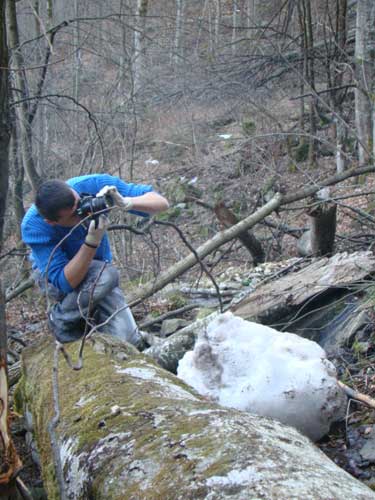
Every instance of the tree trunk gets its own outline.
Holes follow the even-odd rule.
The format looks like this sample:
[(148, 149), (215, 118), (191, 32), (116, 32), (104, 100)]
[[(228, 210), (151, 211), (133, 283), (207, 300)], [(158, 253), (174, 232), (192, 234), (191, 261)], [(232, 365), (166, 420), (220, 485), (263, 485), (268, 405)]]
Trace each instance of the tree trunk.
[[(9, 430), (8, 391), (7, 368), (7, 338), (4, 295), (2, 283), (0, 280), (0, 489), (10, 485), (9, 483), (17, 474), (21, 466), (21, 464), (11, 438)], [(7, 68), (9, 64), (6, 30), (5, 7), (5, 3), (3, 0), (0, 4), (0, 125), (0, 253), (3, 246), (3, 238), (4, 220), (8, 187), (9, 165), (9, 145), (11, 133), (10, 126), (8, 75)]]
[(232, 56), (236, 55), (237, 46), (236, 45), (237, 33), (238, 13), (237, 14), (238, 6), (238, 0), (232, 0)]
[(137, 10), (136, 17), (137, 15), (136, 29), (134, 35), (134, 91), (136, 95), (138, 93), (142, 85), (143, 75), (146, 67), (145, 60), (145, 41), (146, 19), (148, 8), (148, 0), (137, 0)]
[[(51, 443), (48, 429), (55, 414), (52, 399), (51, 377), (53, 354), (52, 340), (46, 339), (39, 345), (27, 350), (24, 357), (24, 375), (19, 385), (17, 398), (34, 417), (34, 431), (39, 449), (44, 483), (49, 499), (68, 498), (74, 500), (93, 499), (119, 500), (124, 498), (161, 499), (214, 499), (273, 498), (284, 500), (292, 498), (308, 498), (314, 490), (314, 498), (344, 500), (351, 498), (369, 500), (374, 497), (372, 491), (338, 467), (296, 430), (271, 419), (219, 406), (202, 397), (176, 377), (156, 365), (145, 356), (135, 352), (134, 348), (103, 335), (86, 344), (84, 366), (80, 372), (70, 370), (62, 358), (59, 365), (59, 379), (64, 382), (64, 389), (59, 396), (59, 422), (55, 429), (55, 436)], [(53, 456), (57, 453), (61, 458), (61, 471), (53, 471)], [(69, 352), (77, 351), (76, 346), (69, 345)], [(55, 480), (61, 473), (61, 485)]]
[[(29, 119), (29, 107), (27, 101), (23, 101), (15, 107), (17, 119), (17, 124), (19, 128), (19, 139), (23, 165), (29, 182), (34, 192), (35, 192), (42, 181), (40, 176), (36, 169), (33, 156), (31, 134)], [(16, 2), (12, 1), (6, 2), (7, 10), (8, 33), (10, 46), (12, 47), (12, 65), (17, 69), (14, 73), (14, 81), (19, 93), (15, 94), (14, 100), (25, 99), (28, 97), (28, 91), (25, 72), (24, 70), (25, 66), (22, 53), (20, 48), (16, 10)]]
[(24, 171), (23, 166), (20, 164), (18, 151), (17, 148), (17, 130), (14, 126), (10, 143), (11, 163), (13, 167), (14, 174), (13, 197), (13, 201), (15, 216), (15, 220), (17, 236), (21, 241), (21, 223), (25, 213), (23, 202), (23, 193)]
[(311, 229), (310, 231), (312, 255), (317, 256), (330, 256), (333, 252), (336, 229), (336, 220), (337, 204), (323, 203), (322, 204), (310, 211), (309, 213), (311, 224)]
[(183, 18), (184, 14), (185, 0), (176, 0), (176, 22), (174, 46), (174, 50), (173, 59), (176, 66), (180, 64), (181, 60), (182, 52), (182, 36)]
[[(248, 250), (252, 256), (254, 265), (264, 262), (265, 258), (265, 254), (261, 244), (257, 238), (253, 235), (251, 231), (245, 231), (239, 234), (238, 238)], [(225, 228), (231, 227), (240, 222), (233, 212), (227, 208), (223, 202), (217, 203), (214, 208), (214, 212), (221, 223)]]
[(359, 165), (361, 166), (368, 162), (370, 156), (372, 136), (372, 121), (374, 110), (374, 102), (373, 95), (375, 87), (374, 79), (375, 77), (375, 70), (374, 66), (375, 58), (375, 5), (373, 0), (357, 0), (356, 36), (355, 43), (356, 76), (357, 86), (355, 93), (355, 107), (356, 129), (358, 140), (358, 151)]

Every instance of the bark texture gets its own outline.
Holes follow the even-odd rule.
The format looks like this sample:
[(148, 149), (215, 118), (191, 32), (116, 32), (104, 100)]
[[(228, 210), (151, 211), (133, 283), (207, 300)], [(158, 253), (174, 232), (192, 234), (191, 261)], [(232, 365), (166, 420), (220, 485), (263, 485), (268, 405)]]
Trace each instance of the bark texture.
[[(95, 344), (86, 346), (84, 369), (79, 372), (70, 371), (64, 362), (60, 362), (59, 375), (62, 388), (60, 396), (60, 422), (56, 429), (58, 451), (61, 458), (65, 489), (65, 498), (76, 499), (211, 499), (275, 498), (279, 500), (295, 498), (311, 498), (311, 491), (315, 499), (374, 499), (375, 495), (372, 491), (338, 467), (297, 431), (272, 420), (221, 407), (202, 398), (177, 378), (154, 364), (146, 357), (123, 345), (98, 336)], [(47, 340), (28, 350), (24, 357), (24, 374), (16, 397), (34, 414), (35, 435), (38, 441), (44, 480), (49, 500), (62, 497), (56, 485), (51, 446), (47, 428), (53, 416), (51, 378), (53, 351), (52, 343)]]
[[(238, 238), (241, 242), (249, 251), (253, 259), (254, 266), (265, 261), (265, 254), (261, 244), (251, 231), (244, 231), (238, 235)], [(221, 223), (225, 228), (231, 227), (237, 224), (239, 221), (235, 214), (231, 210), (227, 208), (223, 202), (221, 202), (215, 205), (214, 210), (217, 217)]]
[(256, 289), (239, 303), (231, 307), (231, 311), (242, 318), (266, 324), (270, 324), (297, 310), (301, 305), (331, 288), (342, 288), (347, 287), (361, 280), (375, 271), (375, 258), (372, 252), (356, 252), (349, 255), (345, 253), (337, 254), (330, 258), (324, 257), (316, 260), (310, 265), (298, 271), (289, 273), (276, 281), (272, 281)]
[(373, 0), (357, 0), (357, 7), (355, 49), (356, 73), (357, 87), (355, 90), (355, 107), (356, 129), (358, 140), (358, 148), (359, 166), (364, 165), (369, 159), (371, 149), (372, 135), (372, 120), (374, 108), (373, 99), (375, 68), (374, 70), (375, 54), (375, 5)]
[(332, 255), (333, 251), (336, 231), (336, 221), (337, 205), (335, 204), (323, 203), (309, 213), (311, 224), (311, 244), (312, 254), (316, 256)]

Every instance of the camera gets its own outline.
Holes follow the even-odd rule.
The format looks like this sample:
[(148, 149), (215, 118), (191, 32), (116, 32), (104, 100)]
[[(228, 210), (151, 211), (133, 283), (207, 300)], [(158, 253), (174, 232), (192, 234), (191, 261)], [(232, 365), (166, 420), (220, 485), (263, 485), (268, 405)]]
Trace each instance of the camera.
[(85, 217), (89, 215), (94, 215), (99, 212), (105, 211), (107, 209), (111, 208), (114, 204), (112, 199), (109, 195), (105, 196), (96, 197), (92, 195), (86, 194), (81, 194), (79, 202), (75, 213), (81, 217)]

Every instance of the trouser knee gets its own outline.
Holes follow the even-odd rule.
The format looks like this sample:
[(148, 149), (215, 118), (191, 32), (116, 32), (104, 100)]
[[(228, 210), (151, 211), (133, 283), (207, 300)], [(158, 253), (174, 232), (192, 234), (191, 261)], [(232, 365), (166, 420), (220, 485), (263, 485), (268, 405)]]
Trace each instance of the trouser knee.
[(98, 302), (119, 285), (119, 273), (115, 267), (111, 264), (96, 260), (93, 260), (89, 268), (87, 275), (77, 290), (80, 294), (89, 294), (94, 302)]

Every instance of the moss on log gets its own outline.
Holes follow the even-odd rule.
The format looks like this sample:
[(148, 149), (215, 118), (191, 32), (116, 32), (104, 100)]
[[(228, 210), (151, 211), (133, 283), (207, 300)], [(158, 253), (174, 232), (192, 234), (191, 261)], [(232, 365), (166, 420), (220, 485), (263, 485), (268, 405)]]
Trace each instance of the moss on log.
[[(61, 494), (57, 485), (48, 426), (54, 414), (52, 395), (53, 344), (48, 340), (23, 352), (23, 375), (17, 390), (17, 403), (32, 412), (34, 419), (34, 431), (40, 453), (44, 481), (49, 500), (58, 498), (81, 499), (151, 499), (250, 499), (273, 498), (289, 500), (294, 498), (335, 499), (375, 499), (372, 491), (340, 469), (309, 441), (295, 430), (272, 420), (230, 409), (223, 408), (201, 397), (172, 374), (159, 367), (151, 360), (128, 346), (104, 337), (97, 337), (94, 343), (88, 343), (85, 349), (84, 368), (78, 372), (70, 370), (62, 358), (59, 365), (60, 405), (60, 420), (56, 430), (58, 452), (61, 458), (66, 492)], [(69, 346), (70, 354), (77, 352), (77, 345)]]

